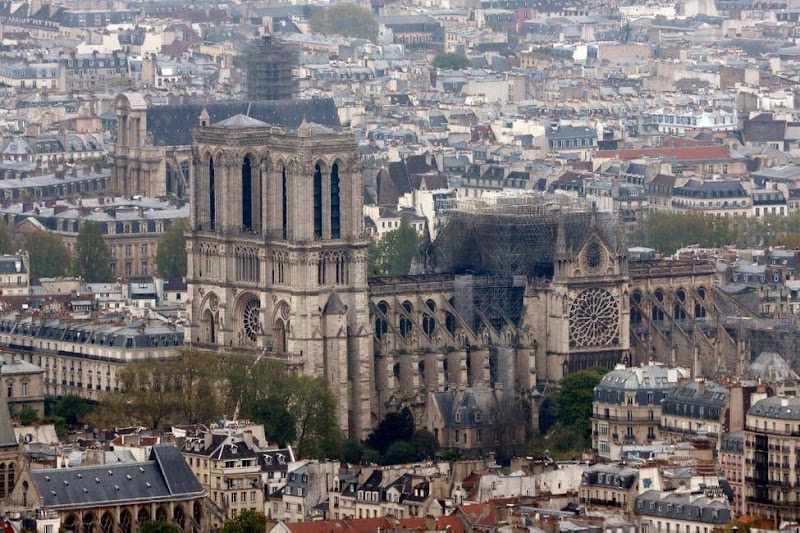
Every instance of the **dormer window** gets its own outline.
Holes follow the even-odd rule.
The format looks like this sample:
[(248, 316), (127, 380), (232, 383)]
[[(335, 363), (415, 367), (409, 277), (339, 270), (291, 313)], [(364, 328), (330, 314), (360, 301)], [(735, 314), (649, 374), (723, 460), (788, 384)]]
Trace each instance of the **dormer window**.
[(267, 455), (265, 455), (264, 458), (265, 458), (265, 462), (267, 465), (271, 465), (273, 460), (271, 456)]
[(455, 415), (455, 420), (458, 424), (459, 423), (462, 421), (462, 414), (461, 410), (458, 410)]

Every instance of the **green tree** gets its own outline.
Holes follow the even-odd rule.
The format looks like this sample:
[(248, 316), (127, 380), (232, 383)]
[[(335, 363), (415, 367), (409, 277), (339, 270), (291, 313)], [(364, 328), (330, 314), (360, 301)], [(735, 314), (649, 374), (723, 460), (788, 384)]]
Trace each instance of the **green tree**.
[(371, 432), (366, 441), (366, 445), (384, 455), (392, 443), (399, 441), (410, 441), (414, 435), (414, 423), (413, 416), (408, 409), (404, 409), (396, 413), (388, 413), (375, 429)]
[(460, 70), (469, 68), (472, 64), (470, 60), (466, 55), (457, 53), (441, 52), (436, 55), (431, 63), (433, 67), (446, 70)]
[(594, 389), (608, 370), (600, 367), (595, 367), (574, 373), (565, 377), (560, 381), (558, 390), (554, 398), (554, 415), (558, 425), (567, 428), (571, 428), (586, 441), (590, 435), (591, 425), (590, 421), (594, 396)]
[(66, 424), (72, 427), (80, 425), (86, 422), (87, 416), (95, 410), (97, 406), (88, 400), (72, 394), (67, 394), (59, 399), (52, 407), (51, 414), (61, 418), (66, 422)]
[(141, 533), (180, 533), (180, 529), (175, 525), (170, 523), (164, 522), (146, 522), (137, 530)]
[(279, 447), (283, 447), (294, 442), (297, 436), (295, 419), (285, 406), (278, 402), (274, 402), (267, 400), (263, 400), (255, 406), (253, 414), (253, 419), (263, 424), (265, 429), (265, 434), (269, 441), (276, 443)]
[(31, 281), (37, 281), (43, 278), (57, 277), (67, 275), (71, 261), (69, 251), (62, 241), (60, 236), (46, 231), (38, 230), (24, 234), (24, 248), (29, 254), (29, 266)]
[(225, 363), (226, 395), (229, 399), (228, 412), (237, 412), (242, 416), (265, 424), (265, 429), (272, 440), (294, 444), (299, 457), (308, 457), (321, 459), (339, 457), (342, 453), (343, 438), (336, 422), (337, 418), (336, 399), (325, 378), (297, 375), (288, 371), (285, 366), (277, 362), (261, 360), (256, 364), (250, 355), (232, 355)]
[(220, 366), (217, 356), (210, 352), (186, 349), (181, 351), (177, 357), (163, 360), (149, 359), (128, 364), (118, 372), (119, 390), (106, 392), (101, 395), (98, 411), (92, 415), (93, 424), (103, 427), (136, 424), (154, 428), (165, 428), (175, 423), (208, 423), (218, 419), (222, 412), (222, 402), (220, 398)]
[(368, 39), (375, 42), (378, 35), (378, 24), (369, 9), (352, 4), (339, 4), (317, 10), (310, 20), (312, 31), (326, 35), (338, 35)]
[(408, 274), (413, 258), (419, 258), (420, 240), (416, 231), (406, 219), (402, 219), (398, 228), (386, 233), (378, 243), (373, 255), (373, 263), (369, 266), (371, 274), (378, 275), (399, 276)]
[(357, 465), (363, 463), (366, 449), (360, 440), (351, 438), (346, 440), (343, 445), (342, 460), (347, 463)]
[(258, 512), (245, 510), (235, 518), (227, 522), (222, 529), (222, 533), (265, 533), (267, 520), (265, 515)]
[(24, 426), (31, 425), (35, 423), (39, 420), (39, 415), (36, 409), (29, 406), (25, 406), (19, 410), (15, 410), (11, 413), (12, 417), (18, 419), (20, 424)]
[(163, 235), (159, 242), (156, 255), (156, 268), (158, 273), (162, 278), (169, 279), (177, 279), (185, 277), (187, 272), (187, 258), (185, 232), (188, 226), (186, 219), (180, 219), (175, 221)]
[(417, 454), (413, 444), (407, 441), (398, 441), (391, 444), (384, 455), (382, 463), (386, 465), (392, 465), (413, 462), (417, 459)]
[(110, 263), (111, 257), (110, 251), (103, 238), (99, 225), (92, 221), (85, 221), (81, 227), (77, 237), (74, 273), (90, 283), (107, 282), (113, 281)]
[(293, 393), (290, 398), (288, 409), (296, 419), (297, 431), (297, 448), (299, 456), (322, 459), (340, 457), (343, 438), (336, 422), (337, 418), (336, 400), (325, 378), (320, 376), (314, 377), (292, 375), (293, 381)]
[(367, 259), (368, 267), (368, 277), (375, 277), (383, 275), (383, 263), (382, 248), (377, 240), (371, 237), (368, 247), (368, 255)]
[(434, 434), (427, 430), (422, 429), (415, 432), (411, 440), (411, 443), (415, 450), (417, 460), (435, 459), (438, 448), (438, 442)]

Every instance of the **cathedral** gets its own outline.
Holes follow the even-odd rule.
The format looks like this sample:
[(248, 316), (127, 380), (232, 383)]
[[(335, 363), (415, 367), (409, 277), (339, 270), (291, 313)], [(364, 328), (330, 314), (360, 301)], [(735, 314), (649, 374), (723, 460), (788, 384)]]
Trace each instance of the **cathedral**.
[(367, 240), (363, 226), (363, 174), (355, 140), (349, 131), (303, 120), (297, 125), (280, 127), (240, 113), (214, 123), (204, 109), (195, 122), (192, 149), (192, 211), (187, 245), (190, 324), (186, 338), (197, 347), (234, 351), (246, 350), (284, 362), (299, 372), (327, 377), (340, 405), (338, 423), (349, 435), (363, 437), (388, 413), (408, 408), (418, 426), (434, 432), (443, 447), (482, 453), (501, 445), (513, 446), (539, 427), (539, 412), (562, 377), (580, 369), (658, 359), (693, 368), (699, 374), (712, 375), (737, 369), (737, 342), (714, 324), (713, 266), (684, 262), (645, 261), (631, 264), (612, 217), (585, 206), (537, 196), (490, 204), (459, 207), (440, 236), (423, 250), (424, 275), (367, 279)]

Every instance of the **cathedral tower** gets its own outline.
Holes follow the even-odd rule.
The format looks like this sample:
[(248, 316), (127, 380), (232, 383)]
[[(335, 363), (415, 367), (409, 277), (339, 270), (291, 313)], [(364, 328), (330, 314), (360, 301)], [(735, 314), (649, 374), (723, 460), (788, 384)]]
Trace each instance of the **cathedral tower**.
[(339, 403), (340, 427), (357, 437), (369, 430), (373, 373), (366, 262), (368, 241), (363, 237), (362, 178), (356, 143), (351, 134), (305, 122), (293, 130), (277, 128), (243, 114), (211, 125), (203, 124), (195, 130), (193, 150), (193, 190), (191, 224), (187, 245), (191, 344), (223, 350), (249, 350), (282, 360), (307, 375), (325, 375)]

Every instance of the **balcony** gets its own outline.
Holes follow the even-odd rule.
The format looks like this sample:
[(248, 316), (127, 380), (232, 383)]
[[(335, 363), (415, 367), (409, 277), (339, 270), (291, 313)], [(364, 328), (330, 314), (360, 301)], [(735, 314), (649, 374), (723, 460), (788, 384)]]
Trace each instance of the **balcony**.
[(658, 425), (659, 421), (656, 419), (651, 419), (648, 417), (637, 417), (629, 418), (625, 417), (603, 416), (593, 416), (591, 420), (597, 422), (604, 421), (613, 422), (622, 425)]

